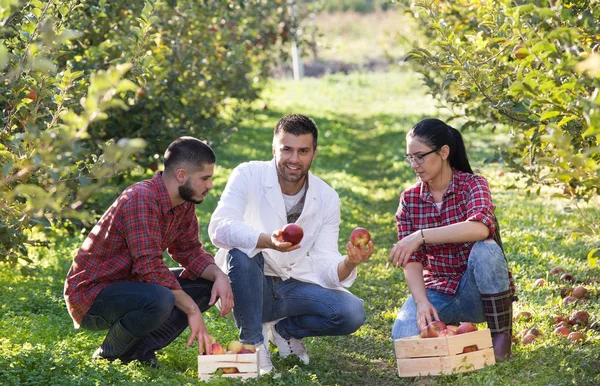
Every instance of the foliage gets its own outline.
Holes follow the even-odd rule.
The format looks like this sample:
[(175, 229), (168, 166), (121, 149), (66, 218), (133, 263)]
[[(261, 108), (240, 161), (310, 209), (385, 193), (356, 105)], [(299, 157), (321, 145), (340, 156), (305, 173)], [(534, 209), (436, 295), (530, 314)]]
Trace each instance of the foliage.
[(25, 243), (35, 243), (29, 237), (29, 230), (35, 226), (64, 226), (63, 219), (88, 220), (90, 212), (104, 210), (105, 206), (88, 205), (89, 200), (114, 176), (124, 172), (129, 173), (139, 164), (156, 170), (158, 156), (174, 138), (183, 135), (192, 135), (217, 144), (229, 135), (255, 98), (270, 64), (277, 57), (289, 27), (287, 7), (280, 1), (147, 1), (143, 2), (70, 0), (40, 1), (0, 0), (0, 113), (2, 117), (0, 136), (0, 259), (14, 263), (26, 253)]
[[(560, 199), (551, 197), (557, 188), (542, 188), (539, 196), (526, 197), (521, 190), (505, 190), (506, 185), (514, 183), (515, 174), (506, 172), (504, 164), (484, 164), (500, 138), (478, 131), (464, 133), (472, 163), (490, 182), (502, 229), (510, 266), (516, 280), (519, 299), (515, 311), (526, 310), (533, 314), (533, 321), (515, 323), (515, 332), (534, 325), (545, 333), (543, 338), (528, 346), (513, 344), (514, 356), (510, 361), (461, 375), (415, 378), (398, 378), (390, 335), (397, 311), (409, 292), (402, 273), (386, 265), (390, 247), (396, 238), (394, 215), (401, 190), (414, 181), (414, 174), (403, 159), (405, 132), (423, 116), (435, 116), (438, 112), (413, 73), (409, 73), (337, 75), (297, 82), (278, 80), (262, 94), (269, 110), (263, 110), (260, 102), (226, 145), (215, 148), (218, 158), (215, 179), (215, 188), (198, 208), (202, 240), (207, 241), (206, 227), (231, 170), (242, 161), (271, 158), (272, 127), (281, 115), (293, 111), (304, 111), (315, 119), (320, 129), (319, 152), (311, 169), (338, 190), (342, 201), (342, 219), (339, 246), (341, 252), (352, 229), (361, 225), (369, 230), (376, 246), (375, 253), (369, 262), (359, 268), (359, 276), (350, 290), (365, 301), (368, 322), (352, 336), (310, 338), (306, 340), (311, 360), (307, 367), (295, 358), (281, 359), (275, 352), (273, 358), (277, 373), (246, 384), (269, 385), (503, 385), (512, 384), (529, 385), (598, 384), (599, 321), (600, 269), (586, 266), (586, 251), (597, 245), (597, 239), (588, 235), (573, 235), (570, 229), (578, 224)], [(83, 240), (83, 235), (72, 237), (65, 233), (53, 239), (54, 248), (37, 250), (33, 257), (38, 268), (25, 274), (0, 265), (0, 286), (3, 290), (0, 317), (0, 384), (47, 384), (74, 385), (113, 384), (198, 384), (194, 348), (185, 349), (189, 330), (157, 355), (162, 369), (150, 369), (134, 363), (127, 365), (92, 360), (91, 355), (105, 336), (105, 331), (94, 332), (74, 330), (62, 298), (62, 285), (73, 255)], [(553, 335), (551, 318), (554, 313), (567, 314), (574, 308), (587, 308), (593, 323), (584, 344), (573, 344)], [(589, 297), (574, 306), (563, 306), (558, 291), (564, 284), (546, 272), (559, 264), (590, 290)], [(232, 320), (218, 318), (214, 309), (204, 315), (209, 331), (219, 341), (226, 342), (237, 335)], [(240, 385), (241, 381), (216, 377), (210, 385)], [(586, 205), (585, 210), (600, 214), (598, 201)], [(547, 278), (548, 286), (538, 288), (533, 282), (540, 277)]]
[[(464, 120), (463, 128), (476, 128), (483, 125), (494, 126), (505, 124), (511, 128), (510, 146), (502, 150), (502, 156), (513, 169), (527, 176), (527, 185), (532, 188), (539, 187), (539, 183), (564, 187), (562, 195), (578, 200), (587, 200), (600, 194), (600, 53), (600, 8), (597, 1), (574, 0), (570, 1), (551, 0), (523, 1), (423, 1), (412, 4), (410, 9), (423, 32), (431, 39), (425, 47), (416, 47), (406, 58), (413, 61), (434, 96), (453, 111), (453, 118)], [(594, 229), (592, 220), (587, 223)]]
[(374, 12), (378, 10), (386, 10), (389, 8), (390, 2), (385, 0), (321, 0), (322, 4), (322, 9), (328, 12), (343, 12), (352, 11), (364, 14)]

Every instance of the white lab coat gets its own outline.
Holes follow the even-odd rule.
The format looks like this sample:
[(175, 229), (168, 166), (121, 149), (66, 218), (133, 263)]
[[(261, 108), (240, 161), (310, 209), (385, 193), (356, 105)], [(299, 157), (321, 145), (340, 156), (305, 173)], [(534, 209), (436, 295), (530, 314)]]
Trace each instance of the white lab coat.
[(356, 278), (356, 269), (341, 283), (337, 273), (337, 266), (346, 257), (341, 255), (338, 249), (338, 239), (340, 219), (339, 195), (326, 183), (309, 172), (309, 185), (302, 213), (296, 222), (304, 231), (304, 236), (300, 243), (301, 248), (290, 252), (284, 253), (271, 249), (256, 249), (260, 233), (272, 234), (275, 230), (283, 228), (287, 223), (285, 206), (281, 189), (278, 180), (275, 161), (271, 161), (253, 161), (241, 164), (233, 170), (208, 227), (209, 236), (213, 244), (220, 248), (215, 258), (216, 263), (227, 273), (226, 255), (230, 249), (236, 248), (251, 257), (262, 251), (265, 262), (264, 273), (268, 276), (278, 276), (284, 280), (292, 278), (305, 282), (314, 283), (326, 288), (343, 290), (343, 287), (350, 287)]

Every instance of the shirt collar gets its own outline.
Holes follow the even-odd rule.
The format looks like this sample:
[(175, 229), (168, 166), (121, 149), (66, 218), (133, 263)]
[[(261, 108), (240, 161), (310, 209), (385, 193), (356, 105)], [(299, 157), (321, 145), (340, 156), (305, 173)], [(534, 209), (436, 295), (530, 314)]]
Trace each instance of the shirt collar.
[(154, 192), (157, 194), (158, 201), (162, 212), (164, 214), (173, 209), (171, 201), (170, 196), (167, 189), (162, 177), (162, 172), (156, 172), (151, 180), (153, 187)]
[[(456, 188), (459, 182), (459, 174), (460, 172), (452, 168), (452, 178), (448, 187), (446, 191), (443, 196), (443, 198), (451, 194), (456, 194)], [(420, 185), (420, 200), (427, 202), (433, 202), (433, 198), (432, 193), (429, 191), (427, 183), (421, 182)]]

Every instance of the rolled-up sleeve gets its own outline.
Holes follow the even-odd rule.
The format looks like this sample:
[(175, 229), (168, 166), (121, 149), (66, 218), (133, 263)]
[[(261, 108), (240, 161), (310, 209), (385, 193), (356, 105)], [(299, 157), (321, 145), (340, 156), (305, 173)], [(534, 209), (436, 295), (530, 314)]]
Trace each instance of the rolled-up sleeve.
[(179, 227), (177, 240), (174, 241), (173, 245), (169, 246), (168, 250), (174, 260), (180, 264), (185, 269), (181, 274), (181, 278), (191, 280), (198, 279), (209, 264), (214, 264), (214, 260), (213, 256), (205, 251), (199, 239), (199, 229), (197, 217), (196, 217), (194, 205), (189, 204)]
[[(396, 219), (398, 234), (398, 239), (399, 241), (411, 234), (416, 230), (411, 219), (410, 205), (405, 196), (406, 192), (403, 192), (400, 198), (398, 209), (396, 215)], [(420, 262), (424, 267), (427, 266), (427, 257), (423, 245), (413, 252), (413, 253), (409, 259), (410, 262)]]
[(139, 280), (150, 283), (158, 284), (174, 290), (182, 289), (173, 274), (162, 260), (162, 251), (160, 243), (161, 238), (159, 221), (160, 215), (160, 208), (156, 203), (148, 199), (141, 197), (137, 197), (130, 200), (124, 205), (124, 216), (122, 216), (122, 228), (130, 255), (133, 261), (132, 270), (132, 275)]
[(237, 248), (248, 256), (255, 249), (261, 232), (251, 227), (244, 222), (244, 215), (246, 208), (248, 196), (248, 190), (251, 183), (256, 183), (251, 181), (251, 177), (238, 166), (232, 173), (216, 208), (211, 217), (208, 229), (209, 236), (212, 243), (219, 248), (230, 249)]
[(473, 175), (468, 181), (469, 191), (467, 210), (467, 217), (466, 221), (471, 221), (480, 222), (487, 226), (490, 232), (489, 237), (494, 237), (495, 232), (494, 213), (494, 207), (490, 190), (487, 180), (483, 177), (478, 175)]

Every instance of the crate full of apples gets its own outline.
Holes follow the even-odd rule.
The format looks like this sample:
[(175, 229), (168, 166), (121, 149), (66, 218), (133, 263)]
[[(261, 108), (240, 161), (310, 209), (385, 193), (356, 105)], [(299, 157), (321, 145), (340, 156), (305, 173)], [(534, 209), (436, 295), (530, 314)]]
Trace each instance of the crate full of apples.
[(447, 325), (439, 321), (434, 321), (424, 328), (420, 335), (394, 340), (394, 344), (399, 376), (404, 377), (458, 373), (475, 370), (495, 363), (490, 329), (478, 330), (476, 325), (468, 322), (462, 323), (458, 326)]
[(227, 350), (224, 349), (222, 345), (216, 342), (212, 343), (211, 350), (211, 355), (198, 355), (198, 375), (201, 380), (206, 381), (211, 377), (216, 375), (220, 375), (224, 377), (236, 377), (244, 379), (257, 377), (259, 373), (259, 366), (258, 353), (253, 345), (246, 345), (236, 340), (231, 340), (227, 346)]

